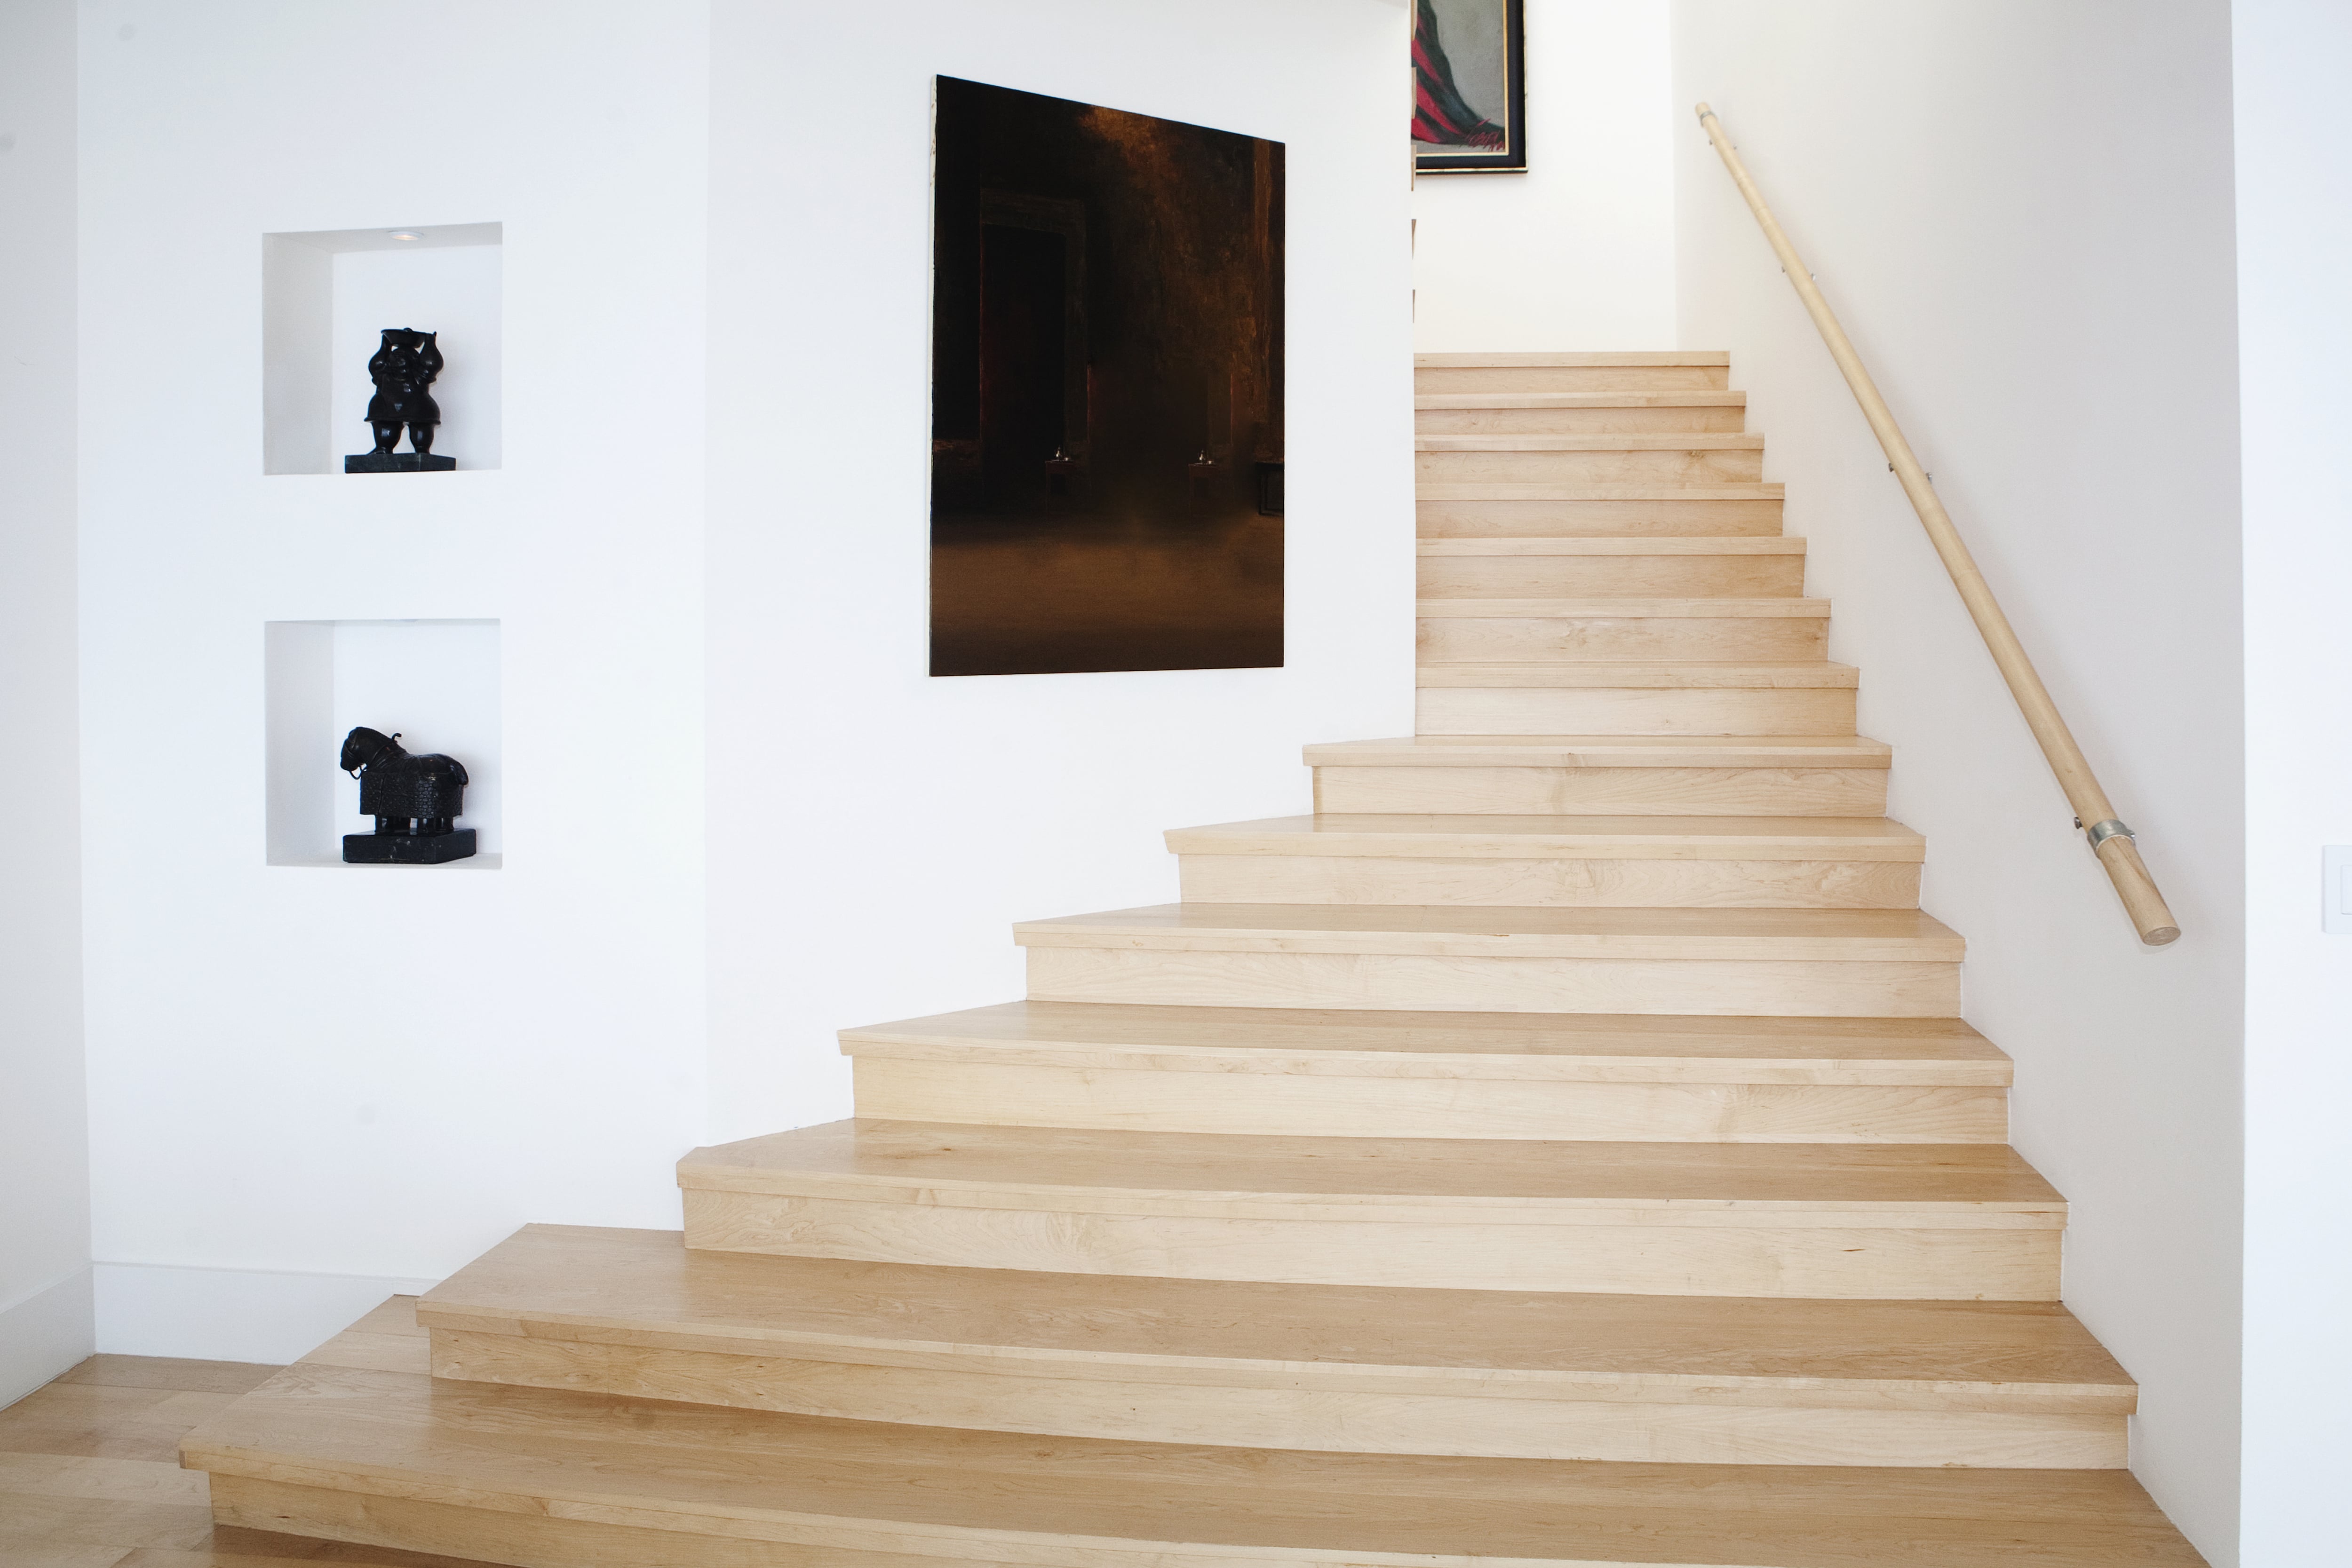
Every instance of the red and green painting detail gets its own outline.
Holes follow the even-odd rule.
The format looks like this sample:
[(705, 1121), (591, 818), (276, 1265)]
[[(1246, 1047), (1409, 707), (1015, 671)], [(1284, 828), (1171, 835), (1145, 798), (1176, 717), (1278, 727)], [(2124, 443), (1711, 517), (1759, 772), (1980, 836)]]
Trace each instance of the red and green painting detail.
[(943, 77), (937, 80), (929, 673), (960, 675), (1277, 666), (1283, 663), (1283, 145), (1246, 135)]

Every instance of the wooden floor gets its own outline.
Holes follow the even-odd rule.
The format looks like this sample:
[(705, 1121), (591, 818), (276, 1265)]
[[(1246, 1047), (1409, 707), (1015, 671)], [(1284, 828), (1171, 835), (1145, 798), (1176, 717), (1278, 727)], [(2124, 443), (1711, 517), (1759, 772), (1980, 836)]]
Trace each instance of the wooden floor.
[[(99, 1354), (0, 1413), (0, 1563), (10, 1568), (257, 1568), (285, 1562), (313, 1562), (371, 1568), (476, 1568), (458, 1559), (214, 1524), (206, 1473), (181, 1469), (177, 1448), (184, 1433), (281, 1369), (269, 1364)], [(425, 1363), (426, 1340), (415, 1324), (413, 1298), (400, 1298), (305, 1361), (371, 1365)]]

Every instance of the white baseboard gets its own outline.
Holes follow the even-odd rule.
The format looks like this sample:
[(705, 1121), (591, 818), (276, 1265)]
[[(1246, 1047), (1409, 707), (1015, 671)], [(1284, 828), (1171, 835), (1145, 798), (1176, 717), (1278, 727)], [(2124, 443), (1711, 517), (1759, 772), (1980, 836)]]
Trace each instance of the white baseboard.
[(392, 1295), (420, 1292), (436, 1281), (418, 1279), (220, 1270), (103, 1262), (94, 1265), (96, 1344), (104, 1353), (269, 1364), (289, 1364), (322, 1343)]
[(11, 1404), (76, 1365), (95, 1351), (91, 1269), (85, 1267), (0, 1311), (0, 1408)]

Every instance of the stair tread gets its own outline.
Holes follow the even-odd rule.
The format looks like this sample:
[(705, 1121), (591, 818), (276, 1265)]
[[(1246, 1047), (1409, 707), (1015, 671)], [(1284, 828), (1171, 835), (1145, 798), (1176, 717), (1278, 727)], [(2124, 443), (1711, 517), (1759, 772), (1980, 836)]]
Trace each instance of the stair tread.
[(801, 1346), (979, 1354), (1024, 1364), (1159, 1365), (1189, 1370), (1331, 1374), (1352, 1370), (1522, 1383), (1595, 1382), (1622, 1388), (1730, 1385), (1835, 1395), (1937, 1392), (2042, 1406), (2055, 1399), (2129, 1399), (2133, 1382), (2071, 1313), (2056, 1302), (1802, 1301), (1766, 1298), (1644, 1296), (1161, 1279), (904, 1264), (688, 1249), (677, 1231), (529, 1225), (426, 1294), (416, 1312), (430, 1327), (754, 1354)]
[(2007, 1085), (2012, 1079), (2009, 1056), (1958, 1019), (1821, 1019), (1628, 1014), (1438, 1012), (1191, 1007), (1026, 1000), (840, 1030), (844, 1054), (929, 1057), (981, 1055), (1021, 1062), (1128, 1067), (1199, 1063), (1208, 1067), (1417, 1076), (1625, 1080), (1655, 1076), (1687, 1082), (1815, 1082)]
[(1825, 661), (1753, 663), (1564, 660), (1554, 662), (1486, 662), (1424, 664), (1416, 669), (1417, 685), (1422, 687), (1541, 687), (1675, 689), (1756, 689), (1852, 688), (1859, 685), (1858, 667)]
[(1353, 1204), (1452, 1207), (1491, 1204), (1561, 1208), (1833, 1211), (1884, 1209), (2062, 1222), (2064, 1200), (2008, 1145), (1711, 1144), (1349, 1137), (1145, 1132), (886, 1121), (861, 1117), (696, 1149), (677, 1163), (681, 1187), (795, 1194), (808, 1186), (1070, 1195), (1131, 1201), (1191, 1200), (1264, 1206)]
[(1647, 451), (1695, 451), (1701, 450), (1762, 451), (1766, 440), (1761, 434), (1724, 432), (1622, 433), (1486, 434), (1416, 434), (1414, 450), (1426, 453)]
[(1684, 350), (1589, 351), (1517, 351), (1415, 353), (1415, 368), (1619, 367), (1692, 366), (1727, 367), (1730, 361), (1728, 350)]
[(1958, 962), (1964, 947), (1957, 933), (1917, 910), (1529, 907), (1175, 904), (1042, 919), (1015, 925), (1016, 941), (1024, 946), (1103, 946), (1133, 948), (1415, 954), (1486, 956)]
[(1419, 618), (1506, 619), (1714, 619), (1764, 618), (1825, 619), (1832, 612), (1830, 600), (1795, 597), (1705, 597), (1685, 598), (1637, 597), (1589, 599), (1489, 598), (1465, 596), (1418, 599), (1416, 612)]
[(1417, 549), (1422, 557), (1587, 556), (1619, 556), (1802, 555), (1807, 549), (1804, 538), (1786, 535), (1734, 535), (1730, 536), (1603, 536), (1450, 537), (1420, 539)]
[(1152, 1561), (1342, 1553), (1354, 1562), (1423, 1565), (1512, 1558), (1540, 1563), (1771, 1564), (1779, 1568), (2074, 1568), (2126, 1562), (2185, 1567), (2200, 1561), (2126, 1472), (1698, 1465), (1339, 1454), (1072, 1438), (869, 1423), (431, 1378), (411, 1374), (296, 1365), (199, 1426), (183, 1444), (184, 1464), (218, 1473), (495, 1511), (505, 1518), (605, 1518), (660, 1527), (683, 1552), (692, 1534), (798, 1540), (837, 1551), (863, 1546), (998, 1562), (1061, 1561), (1076, 1549), (1164, 1553)]
[(1416, 499), (1422, 501), (1529, 500), (1784, 500), (1786, 485), (1780, 482), (1718, 482), (1702, 485), (1529, 483), (1435, 481), (1424, 479), (1416, 483)]
[(1733, 737), (1497, 736), (1417, 736), (1309, 744), (1303, 751), (1307, 766), (1360, 766), (1775, 768), (1890, 768), (1893, 749), (1886, 743), (1854, 736)]
[(1503, 391), (1416, 394), (1415, 408), (1437, 411), (1501, 409), (1586, 409), (1746, 406), (1747, 393), (1743, 391), (1712, 390), (1668, 390), (1648, 391), (1629, 389), (1579, 392), (1507, 392)]
[(1682, 850), (1719, 855), (1776, 850), (1879, 860), (1916, 861), (1924, 858), (1926, 839), (1915, 831), (1885, 817), (1552, 816), (1369, 813), (1299, 815), (1167, 831), (1165, 838), (1171, 852), (1354, 855), (1379, 853), (1458, 857), (1577, 857), (1625, 850)]

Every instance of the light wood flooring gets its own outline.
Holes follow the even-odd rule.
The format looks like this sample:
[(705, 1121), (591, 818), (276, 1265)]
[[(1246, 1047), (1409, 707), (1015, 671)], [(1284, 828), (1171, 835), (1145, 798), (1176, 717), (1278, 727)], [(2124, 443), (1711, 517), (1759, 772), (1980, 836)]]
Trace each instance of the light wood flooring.
[[(268, 1568), (268, 1564), (306, 1562), (368, 1568), (478, 1568), (473, 1561), (215, 1524), (207, 1476), (178, 1463), (184, 1434), (282, 1370), (273, 1365), (101, 1354), (0, 1412), (0, 1563), (10, 1568)], [(425, 1369), (427, 1341), (415, 1323), (414, 1298), (395, 1298), (306, 1361)]]

